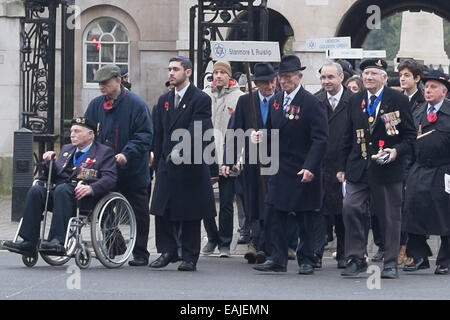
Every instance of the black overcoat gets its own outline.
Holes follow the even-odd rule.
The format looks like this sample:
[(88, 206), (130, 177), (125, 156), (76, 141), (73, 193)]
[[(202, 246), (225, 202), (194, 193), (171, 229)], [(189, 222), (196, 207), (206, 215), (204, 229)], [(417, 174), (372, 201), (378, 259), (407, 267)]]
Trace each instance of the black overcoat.
[(337, 160), (342, 144), (342, 140), (345, 129), (347, 125), (348, 118), (348, 114), (347, 110), (352, 92), (344, 87), (344, 90), (340, 100), (334, 111), (333, 110), (329, 102), (326, 91), (321, 91), (316, 94), (316, 96), (322, 103), (328, 111), (328, 117), (329, 133), (327, 153), (324, 162), (324, 208), (323, 213), (328, 214), (342, 214), (342, 201), (343, 197), (342, 190), (342, 184), (337, 180), (336, 175), (339, 169)]
[[(155, 215), (162, 216), (169, 213), (171, 221), (191, 221), (216, 216), (215, 203), (210, 179), (211, 179), (210, 167), (204, 162), (203, 153), (206, 147), (214, 146), (214, 141), (202, 142), (205, 131), (212, 128), (211, 115), (211, 100), (209, 96), (191, 84), (190, 85), (175, 111), (174, 106), (174, 89), (161, 96), (154, 110), (154, 143), (153, 147), (156, 178), (151, 203), (150, 213)], [(174, 154), (173, 150), (179, 148), (179, 144), (182, 139), (190, 140), (192, 158), (190, 163), (175, 164), (172, 158)], [(178, 129), (183, 129), (190, 135), (172, 140), (172, 133)], [(194, 163), (194, 145), (200, 146), (201, 154), (198, 164)], [(196, 129), (196, 135), (194, 138), (194, 125)], [(186, 157), (185, 153), (180, 155)], [(190, 150), (183, 150), (184, 153)]]
[[(317, 210), (321, 208), (323, 196), (323, 161), (327, 150), (328, 130), (327, 110), (318, 99), (301, 87), (290, 104), (290, 108), (299, 110), (298, 117), (286, 118), (283, 108), (284, 92), (277, 93), (271, 100), (269, 105), (270, 119), (267, 129), (275, 129), (271, 135), (271, 144), (272, 152), (275, 152), (274, 145), (279, 144), (279, 169), (277, 173), (269, 177), (268, 186), (268, 193), (266, 197), (266, 202), (273, 206), (275, 210), (288, 212)], [(297, 174), (301, 169), (307, 169), (315, 175), (311, 183), (303, 183)]]
[(410, 170), (406, 183), (406, 188), (405, 205), (407, 217), (406, 231), (413, 234), (450, 236), (450, 194), (445, 192), (444, 179), (444, 174), (450, 174), (450, 101), (446, 99), (437, 113), (437, 121), (433, 123), (428, 122), (426, 115), (428, 103), (422, 104), (414, 114), (417, 122), (421, 128), (422, 134), (431, 133), (416, 140), (415, 145), (415, 161)]

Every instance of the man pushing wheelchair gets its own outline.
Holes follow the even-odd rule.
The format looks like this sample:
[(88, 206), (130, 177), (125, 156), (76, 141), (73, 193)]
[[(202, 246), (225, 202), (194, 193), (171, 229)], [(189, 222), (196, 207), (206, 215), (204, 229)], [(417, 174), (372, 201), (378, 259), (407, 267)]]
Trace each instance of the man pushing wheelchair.
[[(96, 204), (96, 201), (115, 189), (117, 178), (116, 164), (113, 149), (94, 141), (98, 123), (79, 117), (72, 120), (71, 125), (71, 144), (63, 145), (59, 155), (54, 165), (51, 163), (55, 157), (55, 152), (51, 151), (44, 153), (43, 160), (50, 166), (47, 170), (51, 178), (51, 186), (35, 185), (31, 187), (27, 194), (23, 220), (18, 234), (24, 240), (20, 241), (5, 241), (3, 247), (12, 252), (18, 253), (26, 257), (33, 257), (37, 256), (38, 245), (40, 250), (53, 251), (57, 253), (64, 253), (64, 246), (67, 228), (70, 218), (76, 215), (78, 201), (83, 208), (86, 203)], [(48, 210), (53, 212), (50, 230), (47, 241), (40, 239), (40, 226), (43, 214)]]

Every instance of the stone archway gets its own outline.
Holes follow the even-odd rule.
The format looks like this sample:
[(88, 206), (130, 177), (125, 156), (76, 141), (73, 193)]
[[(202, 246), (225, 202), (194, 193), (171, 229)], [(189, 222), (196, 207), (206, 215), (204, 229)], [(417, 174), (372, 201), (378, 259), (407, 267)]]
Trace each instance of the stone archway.
[(372, 5), (380, 6), (382, 19), (391, 15), (397, 12), (408, 11), (416, 12), (423, 11), (434, 13), (450, 21), (450, 1), (446, 0), (430, 0), (426, 1), (412, 0), (399, 0), (395, 1), (389, 0), (360, 0), (354, 3), (349, 10), (345, 14), (341, 20), (336, 32), (336, 36), (351, 36), (352, 42), (352, 47), (356, 48), (361, 47), (369, 31), (366, 24), (367, 18), (371, 15), (366, 12), (367, 8)]

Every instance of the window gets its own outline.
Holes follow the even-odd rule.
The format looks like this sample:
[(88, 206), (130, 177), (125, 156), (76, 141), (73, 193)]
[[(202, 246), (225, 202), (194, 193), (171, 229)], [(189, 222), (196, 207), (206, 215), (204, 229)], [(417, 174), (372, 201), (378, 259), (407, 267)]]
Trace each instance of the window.
[(84, 84), (95, 83), (93, 82), (95, 72), (100, 68), (108, 64), (115, 64), (120, 67), (124, 66), (128, 67), (129, 61), (129, 43), (127, 31), (123, 25), (116, 21), (110, 18), (103, 18), (93, 22), (87, 27), (84, 39)]

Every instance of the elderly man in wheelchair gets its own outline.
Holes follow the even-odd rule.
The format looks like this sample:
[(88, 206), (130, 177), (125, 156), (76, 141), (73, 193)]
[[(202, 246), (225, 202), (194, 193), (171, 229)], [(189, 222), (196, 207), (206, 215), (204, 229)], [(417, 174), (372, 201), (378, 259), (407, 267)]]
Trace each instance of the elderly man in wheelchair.
[[(64, 145), (54, 165), (55, 152), (51, 151), (44, 153), (43, 160), (49, 165), (46, 170), (51, 178), (50, 185), (44, 186), (40, 184), (35, 185), (28, 191), (26, 201), (24, 216), (18, 234), (24, 241), (6, 241), (3, 245), (7, 250), (20, 254), (24, 257), (34, 257), (37, 261), (37, 252), (43, 252), (47, 255), (56, 255), (63, 256), (67, 249), (67, 228), (72, 228), (74, 216), (78, 217), (80, 213), (89, 214), (96, 203), (99, 208), (92, 222), (97, 224), (96, 239), (92, 239), (94, 247), (102, 242), (104, 246), (111, 246), (111, 233), (122, 236), (119, 230), (107, 229), (113, 222), (113, 213), (125, 206), (127, 210), (132, 210), (122, 195), (110, 192), (116, 187), (117, 173), (115, 156), (111, 148), (94, 141), (97, 124), (87, 119), (79, 117), (72, 120), (71, 125), (71, 144)], [(50, 230), (47, 241), (43, 241), (43, 231), (40, 235), (40, 222), (46, 218), (47, 209), (53, 212)], [(107, 252), (102, 255), (109, 259), (116, 254), (123, 254), (125, 243), (116, 244), (116, 252)], [(117, 204), (113, 204), (117, 199), (122, 200)]]

